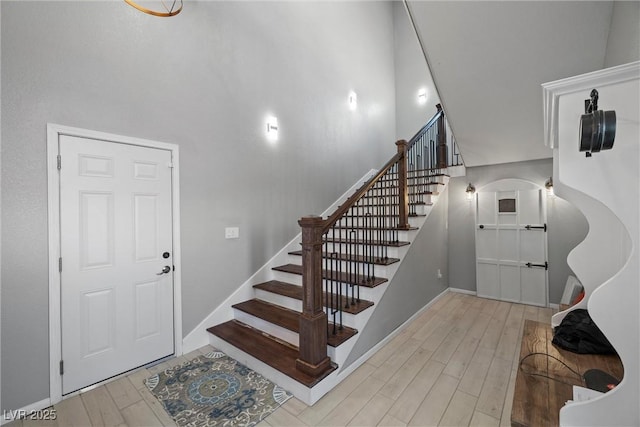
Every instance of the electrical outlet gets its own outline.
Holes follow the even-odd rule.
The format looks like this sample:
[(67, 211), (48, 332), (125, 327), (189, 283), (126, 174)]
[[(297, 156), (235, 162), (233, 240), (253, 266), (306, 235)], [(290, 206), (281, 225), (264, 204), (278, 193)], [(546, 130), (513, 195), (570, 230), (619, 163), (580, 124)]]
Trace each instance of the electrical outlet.
[(226, 227), (225, 230), (225, 239), (238, 239), (239, 237), (239, 228), (237, 227)]
[(438, 279), (442, 279), (443, 276), (440, 269), (438, 269), (437, 272), (437, 277)]

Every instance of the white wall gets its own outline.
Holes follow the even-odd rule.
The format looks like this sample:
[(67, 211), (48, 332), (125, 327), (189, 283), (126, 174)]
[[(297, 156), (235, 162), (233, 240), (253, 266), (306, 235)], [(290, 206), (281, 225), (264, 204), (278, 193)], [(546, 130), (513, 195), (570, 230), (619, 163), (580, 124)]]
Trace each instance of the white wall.
[[(588, 237), (570, 254), (570, 265), (585, 286), (585, 300), (589, 313), (620, 355), (624, 366), (624, 378), (618, 386), (598, 399), (564, 406), (560, 412), (560, 425), (622, 425), (640, 425), (640, 412), (638, 405), (640, 398), (640, 297), (638, 272), (640, 268), (640, 100), (640, 62), (635, 63), (545, 85), (545, 93), (553, 94), (546, 99), (556, 99), (556, 104), (547, 103), (548, 121), (557, 132), (550, 132), (556, 163), (556, 178), (559, 194), (576, 204), (584, 213), (590, 226)], [(599, 91), (599, 109), (615, 110), (617, 115), (617, 131), (613, 149), (596, 153), (591, 158), (578, 151), (578, 126), (580, 115), (584, 113), (584, 101), (594, 87)]]
[[(322, 211), (369, 169), (381, 166), (395, 151), (395, 106), (392, 7), (388, 2), (186, 2), (182, 14), (164, 20), (140, 13), (122, 2), (1, 2), (2, 118), (2, 409), (17, 409), (48, 397), (47, 198), (45, 129), (47, 122), (179, 144), (181, 157), (183, 333), (187, 333), (298, 232), (297, 218)], [(265, 115), (278, 115), (281, 139), (274, 145), (265, 142)], [(240, 226), (239, 240), (224, 240), (224, 226)], [(347, 97), (350, 90), (357, 91), (359, 104), (355, 113), (348, 110)]]

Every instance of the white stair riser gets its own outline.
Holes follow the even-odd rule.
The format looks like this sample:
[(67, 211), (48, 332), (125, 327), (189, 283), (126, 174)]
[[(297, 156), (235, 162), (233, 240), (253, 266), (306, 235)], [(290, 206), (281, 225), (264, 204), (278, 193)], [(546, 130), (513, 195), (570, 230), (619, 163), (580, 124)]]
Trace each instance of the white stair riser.
[[(383, 191), (378, 192), (374, 192), (361, 199), (361, 203), (364, 205), (371, 205), (367, 208), (354, 208), (353, 212), (362, 213), (367, 212), (368, 209), (385, 210), (388, 212), (397, 211), (397, 209), (394, 205), (398, 203), (398, 196), (394, 194), (390, 195)], [(413, 187), (409, 187), (408, 192), (409, 202), (416, 201), (424, 201), (428, 203), (430, 201), (429, 196), (437, 196), (437, 194), (424, 194), (427, 193), (437, 193), (438, 191), (437, 185), (420, 185)]]
[[(299, 346), (299, 334), (295, 332), (269, 322), (238, 309), (234, 309), (234, 318), (239, 321), (277, 338), (281, 340), (289, 343), (295, 346)], [(343, 346), (333, 347), (327, 344), (327, 355), (336, 363), (340, 365), (344, 362), (344, 358), (349, 354), (343, 354), (338, 349)], [(328, 315), (329, 321), (333, 321), (332, 317)], [(350, 326), (346, 324), (343, 317), (343, 325)], [(354, 339), (355, 337), (349, 338)]]
[[(386, 246), (386, 256), (390, 258), (399, 258), (401, 253), (405, 253), (403, 251), (408, 245), (398, 247), (390, 246)], [(299, 255), (289, 255), (287, 259), (291, 263), (301, 265), (302, 261), (301, 262), (302, 257)], [(366, 246), (362, 245), (356, 245), (354, 251), (357, 250), (357, 252), (352, 252), (352, 254), (355, 253), (362, 255), (363, 251)], [(329, 241), (323, 249), (325, 250), (333, 250), (332, 245)], [(345, 255), (347, 249), (346, 248), (347, 244), (343, 244), (342, 247), (343, 250), (337, 250)], [(376, 252), (374, 249), (374, 254), (384, 252)], [(339, 249), (337, 243), (335, 248)]]
[(268, 334), (297, 346), (299, 345), (299, 335), (298, 333), (279, 326), (260, 318), (254, 316), (241, 310), (234, 308), (234, 318), (239, 321), (244, 323)]
[[(371, 265), (369, 264), (344, 261), (331, 260), (327, 258), (323, 258), (322, 265), (322, 269), (327, 269), (327, 265), (328, 265), (330, 270), (335, 271), (340, 271), (345, 272), (350, 271), (361, 275), (371, 271), (371, 267), (367, 270), (366, 265)], [(392, 270), (393, 264), (389, 265), (373, 265), (373, 273), (377, 277), (387, 277)], [(291, 263), (300, 265), (302, 261), (301, 257), (294, 258), (293, 254), (291, 257)], [(374, 258), (377, 256), (374, 252)], [(330, 264), (327, 264), (328, 260)]]
[[(404, 230), (372, 230), (356, 229), (338, 228), (340, 229), (330, 230), (327, 235), (330, 238), (334, 238), (334, 233), (336, 238), (350, 238), (354, 240), (364, 239), (365, 238), (377, 240), (387, 240), (396, 239), (402, 241), (408, 241), (410, 237), (409, 236), (414, 234), (417, 230), (412, 230), (408, 231)], [(378, 226), (376, 225), (374, 220), (374, 227)]]
[[(413, 211), (419, 215), (426, 215), (430, 212), (433, 207), (432, 205), (417, 205), (415, 206), (410, 208), (410, 212)], [(411, 223), (411, 216), (410, 218), (410, 225)]]
[[(364, 217), (356, 217), (354, 226), (376, 226), (375, 217), (368, 218)], [(430, 205), (416, 205), (415, 208), (418, 209), (422, 208), (423, 212), (417, 211), (418, 214), (426, 214), (431, 207)], [(416, 218), (409, 216), (409, 224), (415, 227), (419, 225), (422, 221), (416, 219)], [(413, 211), (411, 206), (409, 212)], [(350, 227), (352, 224), (350, 221), (349, 223)]]
[[(373, 205), (373, 200), (371, 206), (363, 206), (358, 208), (354, 208), (345, 214), (344, 219), (341, 221), (350, 225), (354, 223), (359, 224), (377, 225), (380, 224), (390, 224), (392, 225), (397, 223), (398, 208), (394, 206), (393, 207), (388, 204), (381, 206), (378, 204)], [(409, 195), (409, 203), (420, 203), (433, 204), (438, 200), (438, 196), (433, 194), (421, 194), (417, 195)], [(379, 214), (384, 220), (384, 221), (378, 217)], [(367, 215), (372, 217), (366, 219)]]
[[(259, 289), (255, 289), (255, 294), (256, 298), (268, 302), (300, 312), (302, 312), (302, 301)], [(362, 324), (358, 319), (359, 315), (350, 314), (350, 313), (343, 312), (343, 324), (358, 330)]]
[[(300, 275), (298, 275), (276, 271), (274, 271), (274, 279), (293, 284), (298, 286), (302, 286), (302, 279)], [(371, 301), (373, 296), (372, 289), (364, 286), (360, 286), (360, 298)], [(351, 286), (344, 284), (340, 284), (344, 295), (346, 295), (346, 290)], [(351, 296), (351, 291), (349, 288), (349, 296)], [(333, 292), (337, 294), (337, 290)]]

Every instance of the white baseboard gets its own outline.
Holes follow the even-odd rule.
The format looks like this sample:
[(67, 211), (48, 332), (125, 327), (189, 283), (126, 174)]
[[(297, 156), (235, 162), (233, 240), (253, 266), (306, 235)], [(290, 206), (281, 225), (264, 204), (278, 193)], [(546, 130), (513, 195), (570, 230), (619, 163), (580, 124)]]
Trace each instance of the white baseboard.
[(559, 309), (559, 304), (551, 303), (549, 303), (549, 307), (553, 309)]
[(478, 292), (469, 290), (458, 288), (449, 287), (448, 290), (451, 292), (469, 295), (477, 296), (477, 293)]
[[(36, 417), (39, 415), (38, 412), (51, 406), (51, 401), (49, 397), (38, 402), (33, 403), (22, 408), (15, 410), (6, 410), (0, 418), (0, 425), (7, 424), (14, 421), (19, 418), (23, 418)], [(51, 414), (45, 414), (53, 416), (55, 415), (52, 412)]]

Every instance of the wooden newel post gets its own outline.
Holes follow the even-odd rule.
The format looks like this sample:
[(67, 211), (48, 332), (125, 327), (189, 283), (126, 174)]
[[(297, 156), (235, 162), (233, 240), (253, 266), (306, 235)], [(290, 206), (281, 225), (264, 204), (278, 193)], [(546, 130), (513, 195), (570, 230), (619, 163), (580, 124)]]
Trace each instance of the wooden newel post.
[(327, 354), (327, 314), (323, 311), (322, 266), (322, 240), (324, 220), (318, 216), (308, 216), (300, 219), (299, 224), (302, 229), (303, 303), (303, 311), (300, 317), (299, 330), (299, 357), (296, 361), (297, 368), (311, 375), (318, 375), (328, 368), (331, 362)]
[[(436, 154), (437, 166), (438, 169), (442, 169), (447, 167), (447, 156), (446, 133), (445, 118), (444, 114), (441, 114), (437, 121), (437, 150)], [(436, 107), (438, 112), (442, 112), (441, 104), (437, 104)]]
[(398, 165), (399, 201), (399, 219), (398, 228), (403, 229), (409, 229), (408, 215), (409, 209), (408, 202), (409, 204), (407, 181), (407, 141), (403, 140), (400, 140), (396, 142), (398, 152), (401, 156)]

